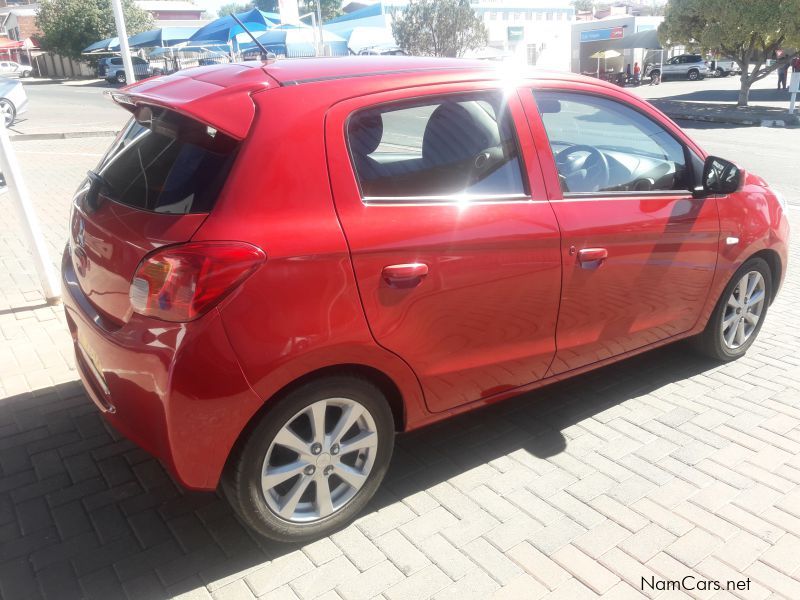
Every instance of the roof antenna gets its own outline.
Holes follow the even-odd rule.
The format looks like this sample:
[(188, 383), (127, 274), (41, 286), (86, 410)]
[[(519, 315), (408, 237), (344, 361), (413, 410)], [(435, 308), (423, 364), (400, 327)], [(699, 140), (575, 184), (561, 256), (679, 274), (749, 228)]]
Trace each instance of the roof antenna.
[(261, 51), (263, 60), (267, 60), (271, 57), (273, 58), (275, 57), (274, 53), (271, 53), (254, 35), (244, 24), (238, 17), (236, 14), (231, 13), (231, 17), (236, 21), (251, 38)]

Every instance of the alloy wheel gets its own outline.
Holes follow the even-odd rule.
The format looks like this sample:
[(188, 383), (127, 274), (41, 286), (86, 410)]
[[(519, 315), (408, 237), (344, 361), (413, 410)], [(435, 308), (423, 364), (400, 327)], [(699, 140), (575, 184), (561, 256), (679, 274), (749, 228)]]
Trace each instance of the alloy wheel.
[(297, 413), (279, 430), (266, 453), (261, 472), (261, 488), (267, 506), (279, 518), (294, 523), (309, 523), (324, 519), (347, 505), (364, 485), (374, 465), (378, 447), (378, 435), (375, 421), (370, 413), (361, 403), (345, 398), (331, 398), (314, 402)]
[(756, 330), (764, 310), (766, 295), (766, 286), (764, 278), (759, 271), (749, 271), (739, 280), (727, 301), (723, 314), (720, 333), (722, 337), (723, 344), (729, 349), (734, 350), (746, 343)]
[(4, 121), (6, 127), (10, 127), (14, 121), (16, 115), (14, 107), (8, 100), (4, 99), (0, 99), (0, 114)]

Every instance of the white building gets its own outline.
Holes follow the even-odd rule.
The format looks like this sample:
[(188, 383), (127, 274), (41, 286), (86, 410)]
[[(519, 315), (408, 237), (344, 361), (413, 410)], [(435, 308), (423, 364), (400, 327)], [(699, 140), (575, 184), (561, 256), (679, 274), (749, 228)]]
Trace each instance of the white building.
[[(622, 16), (610, 16), (600, 20), (575, 22), (572, 26), (570, 61), (569, 69), (576, 73), (596, 73), (598, 68), (623, 72), (629, 64), (633, 67), (637, 61), (644, 72), (644, 64), (648, 62), (659, 62), (661, 52), (641, 48), (621, 48), (621, 41), (637, 33), (656, 30), (665, 17), (660, 16), (644, 16), (624, 15)], [(597, 59), (591, 59), (592, 55), (607, 48), (620, 48), (621, 56), (604, 60), (598, 63)]]
[(575, 12), (570, 0), (471, 0), (471, 4), (476, 13), (482, 18), (487, 27), (489, 35), (489, 47), (510, 55), (520, 62), (561, 70), (569, 70), (570, 33), (572, 24), (575, 20)]

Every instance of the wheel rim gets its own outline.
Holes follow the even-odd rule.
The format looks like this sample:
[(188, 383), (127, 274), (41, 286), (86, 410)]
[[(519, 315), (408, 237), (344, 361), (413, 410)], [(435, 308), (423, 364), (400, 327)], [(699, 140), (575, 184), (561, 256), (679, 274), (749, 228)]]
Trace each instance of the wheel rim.
[(688, 76), (690, 80), (694, 80), (697, 79), (698, 75), (698, 73), (694, 71), (690, 71)]
[(324, 519), (347, 505), (364, 485), (374, 465), (378, 446), (378, 435), (373, 417), (361, 403), (345, 398), (332, 398), (315, 402), (297, 413), (279, 430), (266, 453), (261, 472), (262, 493), (269, 509), (281, 519), (296, 523), (307, 523)]
[(766, 298), (766, 290), (765, 281), (761, 273), (757, 271), (751, 271), (746, 274), (738, 281), (726, 303), (721, 326), (721, 333), (723, 344), (729, 349), (734, 350), (739, 348), (748, 341), (756, 329), (762, 316)]
[(7, 127), (11, 125), (14, 119), (14, 111), (12, 106), (6, 101), (0, 101), (0, 114), (4, 120), (5, 126)]

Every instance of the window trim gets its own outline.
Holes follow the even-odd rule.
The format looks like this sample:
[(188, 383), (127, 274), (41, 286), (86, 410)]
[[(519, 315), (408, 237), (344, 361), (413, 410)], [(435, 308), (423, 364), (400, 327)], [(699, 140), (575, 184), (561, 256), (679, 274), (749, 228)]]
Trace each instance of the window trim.
[(349, 113), (343, 123), (343, 135), (349, 161), (361, 201), (366, 206), (408, 204), (430, 204), (434, 205), (465, 204), (465, 198), (475, 198), (474, 203), (528, 202), (532, 200), (532, 195), (527, 166), (524, 157), (514, 116), (509, 109), (508, 116), (511, 124), (513, 140), (516, 148), (523, 188), (523, 193), (493, 194), (463, 194), (408, 196), (365, 196), (354, 160), (348, 131), (351, 119), (360, 112), (398, 104), (421, 102), (430, 99), (430, 103), (434, 103), (437, 98), (450, 98), (454, 96), (497, 95), (501, 100), (505, 97), (502, 89), (494, 87), (484, 89), (464, 90), (408, 97), (362, 106)]
[[(697, 177), (694, 166), (694, 158), (702, 161), (685, 142), (677, 137), (672, 130), (668, 128), (641, 109), (629, 103), (593, 90), (576, 90), (561, 88), (538, 88), (532, 87), (528, 88), (531, 92), (544, 130), (548, 140), (552, 157), (555, 165), (555, 154), (552, 150), (550, 139), (542, 114), (539, 110), (538, 93), (551, 92), (595, 97), (615, 102), (641, 115), (663, 130), (678, 144), (682, 147), (689, 181), (697, 183)], [(688, 188), (684, 190), (645, 190), (641, 191), (633, 190), (624, 190), (589, 192), (565, 192), (561, 190), (562, 199), (583, 198), (618, 198), (650, 196), (678, 196), (691, 195), (693, 190)], [(557, 177), (561, 175), (557, 172)]]

